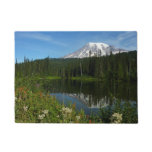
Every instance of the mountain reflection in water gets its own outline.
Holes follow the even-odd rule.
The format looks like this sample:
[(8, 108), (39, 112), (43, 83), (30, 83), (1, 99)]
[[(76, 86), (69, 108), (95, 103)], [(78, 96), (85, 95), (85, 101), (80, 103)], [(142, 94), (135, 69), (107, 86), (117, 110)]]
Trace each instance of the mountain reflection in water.
[(82, 109), (84, 110), (86, 114), (90, 114), (91, 112), (95, 112), (99, 111), (99, 108), (105, 108), (108, 106), (113, 106), (115, 100), (119, 100), (122, 102), (120, 103), (127, 102), (136, 103), (137, 101), (137, 87), (136, 83), (118, 83), (98, 82), (99, 81), (91, 82), (85, 82), (73, 80), (45, 80), (47, 81), (43, 81), (43, 88), (50, 92), (50, 94), (56, 96), (57, 100), (61, 103), (63, 103), (66, 105), (75, 103), (78, 110)]
[(97, 100), (95, 103), (91, 95), (85, 95), (82, 93), (80, 94), (68, 94), (68, 96), (72, 97), (77, 99), (84, 104), (89, 108), (100, 108), (105, 107), (109, 105), (109, 101), (106, 99), (106, 95), (105, 97), (101, 99), (97, 99)]

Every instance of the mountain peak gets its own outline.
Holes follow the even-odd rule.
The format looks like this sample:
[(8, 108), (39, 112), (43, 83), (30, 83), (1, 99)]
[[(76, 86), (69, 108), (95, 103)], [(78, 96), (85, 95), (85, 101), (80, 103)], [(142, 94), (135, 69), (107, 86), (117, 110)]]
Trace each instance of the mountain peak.
[(96, 57), (108, 55), (112, 52), (112, 54), (116, 54), (120, 52), (120, 53), (125, 52), (129, 52), (123, 49), (116, 48), (107, 44), (100, 42), (90, 42), (88, 43), (78, 50), (68, 55), (64, 56), (64, 58), (82, 58), (89, 57), (98, 56)]
[(104, 46), (104, 47), (108, 47), (109, 45), (104, 43), (98, 42), (94, 43), (96, 42), (90, 42), (85, 45), (87, 45), (91, 47), (95, 46), (99, 47)]
[(98, 42), (89, 42), (86, 44), (93, 45), (108, 45), (106, 43)]

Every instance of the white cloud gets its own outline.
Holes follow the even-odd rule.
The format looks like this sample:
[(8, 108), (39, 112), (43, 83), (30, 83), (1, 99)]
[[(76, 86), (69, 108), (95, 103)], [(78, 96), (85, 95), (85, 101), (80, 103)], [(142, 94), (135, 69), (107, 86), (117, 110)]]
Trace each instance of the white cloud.
[(110, 38), (106, 40), (107, 43), (112, 45), (116, 47), (123, 48), (129, 50), (131, 50), (136, 49), (137, 45), (136, 47), (137, 40), (137, 36), (136, 32), (129, 31), (121, 33), (114, 37), (110, 37)]
[(121, 41), (128, 39), (129, 39), (135, 36), (136, 32), (132, 32), (128, 31), (129, 32), (125, 32), (119, 35), (118, 36), (118, 40)]
[(43, 33), (29, 32), (18, 32), (18, 35), (22, 37), (31, 38), (29, 39), (34, 39), (47, 42), (59, 45), (64, 46), (66, 46), (66, 44), (62, 42), (54, 40), (50, 35), (43, 34)]

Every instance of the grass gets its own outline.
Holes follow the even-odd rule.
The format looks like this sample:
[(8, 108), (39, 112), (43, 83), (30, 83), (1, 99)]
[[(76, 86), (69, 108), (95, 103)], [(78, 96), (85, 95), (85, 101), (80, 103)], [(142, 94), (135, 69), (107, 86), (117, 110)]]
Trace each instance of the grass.
[(94, 77), (83, 76), (81, 77), (73, 77), (70, 79), (75, 80), (89, 81), (98, 81), (98, 79)]
[[(80, 77), (70, 77), (67, 79), (74, 80), (87, 81), (97, 81), (100, 79), (93, 77), (84, 76)], [(37, 79), (43, 79), (54, 80), (65, 79), (67, 78), (63, 78), (58, 76), (46, 76), (44, 77), (36, 77), (38, 78), (34, 77)]]
[(48, 76), (44, 79), (54, 80), (59, 79), (61, 79), (61, 77), (55, 76)]
[[(68, 79), (72, 80), (76, 80), (87, 81), (99, 81), (99, 79), (94, 77), (84, 76), (80, 77), (68, 77)], [(62, 79), (67, 79), (65, 78), (64, 78), (57, 76), (47, 76), (43, 78), (38, 78), (41, 79), (47, 79), (51, 80)]]
[(35, 79), (45, 79), (52, 80), (63, 79), (61, 77), (57, 76), (47, 76), (43, 77), (38, 77)]
[(83, 76), (69, 77), (68, 78), (64, 77), (54, 76), (42, 76), (44, 77), (36, 76), (38, 77), (34, 77), (34, 79), (41, 79), (39, 80), (43, 79), (52, 80), (67, 79), (71, 80), (84, 81), (91, 81), (89, 82), (94, 81), (105, 81), (105, 79), (95, 78), (97, 77)]

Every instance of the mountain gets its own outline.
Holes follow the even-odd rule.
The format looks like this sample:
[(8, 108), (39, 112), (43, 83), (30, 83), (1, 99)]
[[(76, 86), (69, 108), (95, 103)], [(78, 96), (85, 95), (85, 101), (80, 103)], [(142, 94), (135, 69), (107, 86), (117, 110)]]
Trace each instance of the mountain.
[(111, 51), (113, 53), (111, 54), (116, 54), (120, 52), (120, 53), (125, 52), (129, 52), (126, 50), (122, 49), (113, 47), (113, 46), (103, 43), (94, 43), (90, 42), (88, 43), (84, 46), (78, 50), (74, 52), (63, 57), (64, 58), (82, 58), (89, 57), (98, 56), (96, 57), (101, 56), (110, 55)]

